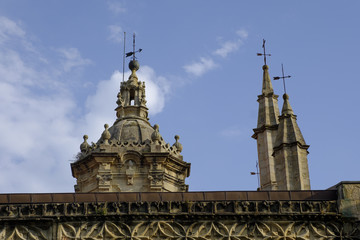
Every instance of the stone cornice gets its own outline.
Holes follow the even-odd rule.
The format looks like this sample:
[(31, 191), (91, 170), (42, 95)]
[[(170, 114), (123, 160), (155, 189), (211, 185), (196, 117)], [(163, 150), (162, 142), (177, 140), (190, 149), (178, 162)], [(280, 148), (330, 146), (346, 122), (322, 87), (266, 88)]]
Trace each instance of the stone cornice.
[(278, 151), (284, 148), (288, 147), (297, 146), (301, 149), (303, 149), (307, 150), (310, 146), (311, 145), (304, 145), (297, 141), (296, 142), (288, 143), (283, 143), (280, 145), (276, 147), (274, 147), (274, 152), (277, 151)]
[(273, 93), (266, 93), (268, 94), (264, 94), (258, 95), (258, 102), (261, 98), (262, 99), (266, 97), (271, 97), (277, 100), (279, 96), (280, 95), (277, 95)]
[(156, 216), (157, 219), (166, 218), (173, 218), (182, 219), (190, 216), (202, 219), (209, 219), (208, 215), (211, 219), (224, 218), (232, 218), (236, 216), (280, 216), (286, 216), (287, 219), (315, 219), (322, 216), (322, 220), (325, 216), (334, 216), (339, 215), (336, 200), (330, 201), (205, 201), (201, 202), (197, 201), (177, 201), (137, 202), (84, 202), (62, 203), (13, 204), (0, 204), (0, 220), (19, 219), (47, 219), (51, 218), (68, 220), (74, 218), (80, 219), (97, 218), (112, 218), (117, 216), (130, 217), (133, 219), (142, 219), (146, 216)]
[(257, 139), (257, 136), (258, 134), (263, 132), (267, 130), (277, 130), (278, 128), (278, 124), (274, 125), (263, 125), (259, 128), (255, 128), (253, 129), (254, 133), (252, 136), (252, 138)]

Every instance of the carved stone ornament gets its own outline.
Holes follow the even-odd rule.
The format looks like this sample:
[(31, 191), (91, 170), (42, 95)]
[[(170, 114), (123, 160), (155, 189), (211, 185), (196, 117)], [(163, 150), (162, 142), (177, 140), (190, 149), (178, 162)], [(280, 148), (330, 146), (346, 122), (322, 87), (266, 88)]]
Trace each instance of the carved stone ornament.
[(192, 239), (196, 240), (213, 239), (237, 239), (242, 240), (249, 239), (276, 239), (297, 240), (320, 239), (359, 239), (359, 225), (353, 227), (353, 231), (348, 232), (344, 232), (342, 227), (338, 224), (322, 222), (276, 221), (250, 222), (224, 221), (192, 221), (188, 222), (164, 221), (137, 221), (129, 223), (118, 221), (96, 221), (74, 222), (63, 222), (58, 224), (56, 231), (52, 227), (47, 224), (44, 226), (32, 226), (31, 224), (2, 226), (0, 229), (0, 239), (30, 239), (34, 240), (47, 239), (65, 239), (69, 240), (82, 239), (165, 239), (167, 240), (174, 239)]
[(175, 202), (159, 201), (161, 202), (91, 202), (87, 203), (79, 202), (65, 203), (0, 205), (0, 239), (100, 239), (191, 239), (195, 240), (214, 239), (285, 239), (289, 240), (308, 239), (360, 239), (360, 223), (350, 218), (343, 218), (337, 211), (337, 201), (292, 201), (292, 205), (287, 201), (221, 201), (193, 202), (189, 201)]

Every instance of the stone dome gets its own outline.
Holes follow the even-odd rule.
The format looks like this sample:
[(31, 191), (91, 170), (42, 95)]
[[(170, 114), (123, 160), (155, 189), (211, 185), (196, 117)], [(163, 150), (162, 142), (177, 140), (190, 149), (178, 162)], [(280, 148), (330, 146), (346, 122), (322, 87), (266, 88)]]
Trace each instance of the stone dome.
[(123, 120), (115, 122), (113, 126), (112, 126), (107, 130), (110, 132), (110, 136), (111, 134), (110, 140), (115, 141), (113, 140), (118, 141), (124, 143), (126, 142), (131, 143), (141, 143), (145, 141), (146, 140), (151, 140), (151, 136), (154, 131), (153, 127), (149, 124), (149, 122), (139, 119), (123, 119)]

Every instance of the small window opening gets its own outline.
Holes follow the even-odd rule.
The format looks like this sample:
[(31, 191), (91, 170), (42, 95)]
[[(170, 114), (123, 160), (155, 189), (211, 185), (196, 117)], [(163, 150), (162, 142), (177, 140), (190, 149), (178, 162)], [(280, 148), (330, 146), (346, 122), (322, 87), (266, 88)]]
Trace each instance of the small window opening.
[(135, 100), (134, 102), (135, 96), (135, 91), (134, 90), (130, 90), (130, 104), (131, 106), (135, 105)]

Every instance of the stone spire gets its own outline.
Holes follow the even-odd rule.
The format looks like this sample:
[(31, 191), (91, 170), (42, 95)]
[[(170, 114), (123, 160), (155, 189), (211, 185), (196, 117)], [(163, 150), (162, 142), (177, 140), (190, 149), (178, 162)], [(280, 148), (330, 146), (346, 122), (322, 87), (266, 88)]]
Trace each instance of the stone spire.
[(259, 107), (258, 116), (257, 128), (253, 129), (254, 133), (252, 137), (257, 140), (258, 160), (259, 164), (260, 176), (260, 190), (275, 190), (276, 188), (275, 168), (274, 159), (272, 155), (276, 136), (277, 135), (278, 123), (279, 110), (278, 105), (278, 95), (275, 95), (273, 89), (271, 81), (268, 70), (270, 68), (266, 65), (262, 67), (263, 71), (262, 94), (258, 96)]
[(185, 178), (189, 176), (190, 172), (190, 163), (185, 162), (181, 154), (182, 146), (178, 141), (179, 137), (177, 135), (175, 144), (172, 146), (164, 141), (159, 131), (159, 127), (156, 123), (153, 128), (149, 122), (145, 96), (145, 83), (138, 80), (136, 73), (140, 66), (134, 57), (129, 66), (131, 73), (127, 81), (121, 83), (120, 91), (117, 96), (116, 120), (110, 128), (108, 124), (104, 125), (105, 129), (96, 144), (94, 143), (90, 146), (87, 142), (88, 137), (85, 134), (84, 141), (80, 147), (81, 152), (77, 156), (77, 161), (71, 164), (72, 174), (77, 180), (75, 187), (75, 192), (183, 192), (188, 191), (188, 185), (185, 184)]
[(277, 190), (310, 190), (310, 182), (307, 157), (309, 145), (306, 144), (296, 120), (297, 119), (290, 105), (288, 94), (283, 95), (284, 102), (282, 110), (282, 114), (279, 118), (279, 124), (278, 131), (274, 146), (274, 151), (273, 155), (275, 160), (276, 170), (276, 174)]

